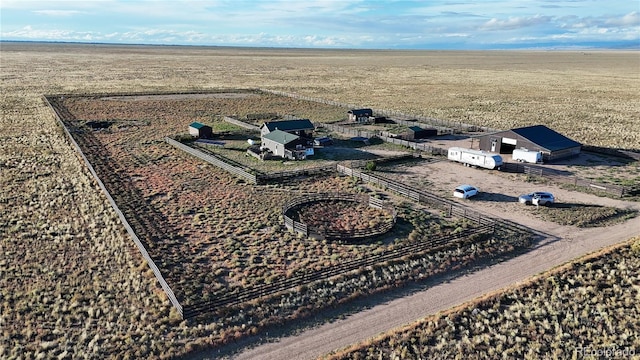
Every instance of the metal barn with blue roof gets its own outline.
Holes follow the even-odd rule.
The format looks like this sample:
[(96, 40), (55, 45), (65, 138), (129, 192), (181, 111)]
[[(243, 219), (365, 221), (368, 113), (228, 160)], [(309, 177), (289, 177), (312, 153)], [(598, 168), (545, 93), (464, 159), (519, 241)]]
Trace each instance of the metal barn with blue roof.
[(532, 126), (518, 128), (487, 134), (479, 137), (479, 142), (480, 150), (504, 154), (510, 154), (516, 149), (526, 149), (530, 151), (538, 151), (542, 152), (544, 161), (548, 162), (563, 158), (580, 155), (582, 144), (567, 137), (543, 125), (534, 125)]

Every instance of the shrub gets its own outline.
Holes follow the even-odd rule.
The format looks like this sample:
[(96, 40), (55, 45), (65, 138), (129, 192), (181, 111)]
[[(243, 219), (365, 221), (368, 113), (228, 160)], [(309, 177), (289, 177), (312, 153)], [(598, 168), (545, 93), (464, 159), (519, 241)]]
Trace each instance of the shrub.
[(375, 171), (377, 167), (377, 164), (373, 161), (368, 161), (365, 166), (365, 169), (368, 171)]

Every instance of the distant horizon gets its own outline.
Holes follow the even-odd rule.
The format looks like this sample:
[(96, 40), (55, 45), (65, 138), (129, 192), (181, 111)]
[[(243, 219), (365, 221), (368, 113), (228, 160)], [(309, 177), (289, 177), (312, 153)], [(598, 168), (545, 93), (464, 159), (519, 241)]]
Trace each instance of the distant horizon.
[(0, 4), (0, 40), (9, 41), (57, 42), (173, 46), (207, 46), (261, 48), (402, 50), (509, 50), (564, 49), (568, 50), (607, 49), (640, 49), (640, 7), (637, 1), (611, 0), (604, 6), (597, 0), (521, 0), (501, 1), (495, 0), (469, 1), (435, 0), (431, 1), (409, 0), (312, 0), (301, 2), (290, 0), (182, 1), (114, 0), (75, 1), (71, 0), (3, 0)]
[(512, 51), (516, 52), (521, 51), (558, 51), (556, 52), (569, 51), (581, 52), (588, 51), (632, 51), (630, 52), (640, 51), (640, 46), (600, 47), (547, 47), (525, 48), (506, 48), (484, 49), (418, 49), (414, 48), (408, 49), (361, 48), (343, 48), (297, 47), (255, 46), (227, 45), (203, 45), (181, 44), (156, 44), (134, 43), (83, 42), (77, 41), (54, 41), (32, 40), (8, 40), (0, 39), (0, 43), (44, 44), (89, 45), (111, 46), (168, 47), (210, 48), (249, 49), (282, 50), (307, 50), (330, 51), (410, 51), (440, 51), (463, 52), (498, 52), (503, 51), (507, 52)]

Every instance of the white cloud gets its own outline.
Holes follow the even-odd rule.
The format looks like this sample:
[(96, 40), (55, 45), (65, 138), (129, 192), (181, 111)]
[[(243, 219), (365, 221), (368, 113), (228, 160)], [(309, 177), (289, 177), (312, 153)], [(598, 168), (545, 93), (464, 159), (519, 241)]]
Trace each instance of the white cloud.
[(638, 11), (634, 11), (619, 18), (612, 18), (604, 22), (608, 25), (621, 26), (640, 26), (640, 14)]
[(92, 32), (80, 32), (58, 29), (47, 29), (49, 30), (35, 29), (29, 25), (17, 30), (3, 34), (3, 37), (26, 40), (37, 40), (60, 41), (87, 41), (87, 39), (92, 40), (96, 38), (96, 34)]
[(55, 17), (70, 17), (72, 16), (87, 13), (83, 11), (73, 10), (34, 10), (33, 13), (40, 15), (50, 16)]
[(501, 30), (512, 30), (520, 28), (533, 26), (548, 23), (552, 21), (552, 17), (548, 16), (537, 15), (529, 17), (511, 17), (506, 20), (502, 20), (494, 18), (484, 23), (481, 27), (482, 30), (488, 30), (492, 31)]

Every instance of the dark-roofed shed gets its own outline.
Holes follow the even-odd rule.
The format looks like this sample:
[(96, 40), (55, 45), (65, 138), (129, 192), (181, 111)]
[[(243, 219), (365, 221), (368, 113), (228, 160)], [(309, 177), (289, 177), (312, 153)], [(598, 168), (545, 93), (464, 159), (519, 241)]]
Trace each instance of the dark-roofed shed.
[(189, 134), (195, 137), (202, 138), (211, 138), (213, 135), (212, 128), (209, 126), (198, 122), (194, 122), (189, 125), (188, 131), (189, 129)]
[(535, 126), (522, 127), (489, 134), (479, 137), (479, 145), (481, 150), (505, 154), (511, 154), (513, 150), (523, 148), (532, 151), (538, 151), (542, 152), (544, 161), (547, 162), (563, 158), (579, 155), (581, 148), (581, 144), (543, 125), (533, 125)]
[(410, 126), (407, 131), (405, 137), (406, 140), (413, 140), (426, 138), (436, 136), (437, 134), (437, 129), (433, 128), (422, 128), (418, 126)]
[(373, 114), (373, 109), (364, 108), (362, 109), (353, 109), (348, 111), (348, 115), (349, 121), (354, 122), (368, 122), (372, 120)]

